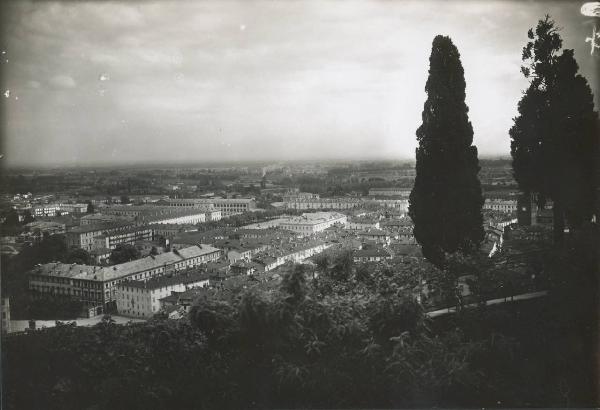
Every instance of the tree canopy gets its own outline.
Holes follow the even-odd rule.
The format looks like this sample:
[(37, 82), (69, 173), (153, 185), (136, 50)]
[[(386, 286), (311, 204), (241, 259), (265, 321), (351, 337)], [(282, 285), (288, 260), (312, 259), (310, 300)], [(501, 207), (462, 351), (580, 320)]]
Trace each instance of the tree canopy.
[(141, 253), (136, 247), (130, 244), (118, 244), (112, 251), (109, 258), (111, 263), (116, 264), (124, 263), (140, 258)]
[(590, 220), (595, 209), (598, 161), (598, 114), (594, 110), (593, 95), (586, 79), (578, 73), (578, 66), (572, 50), (566, 49), (561, 52), (562, 42), (556, 23), (548, 16), (538, 22), (535, 30), (529, 29), (528, 36), (529, 40), (523, 49), (522, 57), (524, 64), (521, 70), (530, 83), (518, 105), (518, 113), (510, 132), (514, 176), (524, 194), (537, 194), (537, 206), (543, 206), (548, 199), (553, 200), (555, 239), (560, 242), (563, 234), (565, 217), (570, 227), (577, 229), (585, 222)]

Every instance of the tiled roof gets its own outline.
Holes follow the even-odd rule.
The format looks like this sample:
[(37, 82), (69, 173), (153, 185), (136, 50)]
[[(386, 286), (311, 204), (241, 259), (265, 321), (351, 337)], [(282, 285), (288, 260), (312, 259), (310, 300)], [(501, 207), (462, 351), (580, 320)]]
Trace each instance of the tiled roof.
[(179, 284), (188, 284), (198, 282), (207, 281), (209, 278), (209, 274), (205, 272), (197, 272), (199, 271), (188, 274), (187, 273), (175, 274), (177, 275), (161, 276), (153, 278), (146, 281), (125, 281), (118, 285), (120, 287), (132, 287), (151, 290)]
[[(70, 265), (59, 263), (41, 265), (33, 269), (34, 273), (56, 276), (66, 276), (83, 279), (91, 280), (106, 281), (126, 277), (137, 273), (159, 268), (189, 259), (219, 251), (219, 249), (204, 245), (202, 247), (194, 246), (178, 250), (178, 254), (174, 252), (168, 252), (108, 267), (100, 267), (84, 265)], [(75, 266), (70, 269), (69, 266)]]
[(122, 221), (115, 221), (115, 222), (99, 224), (91, 224), (79, 226), (75, 226), (68, 231), (68, 233), (86, 233), (91, 232), (108, 230), (121, 228), (132, 225), (131, 223)]

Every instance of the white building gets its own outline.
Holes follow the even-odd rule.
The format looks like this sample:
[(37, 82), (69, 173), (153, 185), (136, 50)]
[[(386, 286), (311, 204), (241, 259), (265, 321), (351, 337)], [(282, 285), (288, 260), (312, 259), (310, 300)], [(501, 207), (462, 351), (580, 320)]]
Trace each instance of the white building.
[(118, 284), (116, 288), (116, 296), (117, 310), (120, 315), (146, 318), (150, 318), (161, 310), (161, 306), (160, 299), (170, 296), (174, 292), (183, 292), (192, 288), (201, 287), (207, 287), (209, 283), (209, 275), (204, 272), (194, 272), (189, 274), (185, 273), (169, 276), (156, 277), (147, 281), (128, 281)]
[(287, 262), (300, 263), (310, 257), (322, 252), (333, 245), (329, 244), (318, 241), (320, 242), (311, 242), (303, 244), (298, 244), (294, 246), (280, 249), (275, 248), (271, 248), (267, 251), (258, 254), (252, 258), (252, 261), (262, 266), (265, 271), (270, 271), (286, 263)]
[(508, 213), (516, 212), (518, 208), (517, 204), (517, 200), (510, 200), (490, 199), (486, 199), (483, 206), (483, 209), (496, 211)]
[(358, 198), (349, 198), (343, 197), (341, 198), (288, 198), (288, 201), (285, 201), (285, 207), (288, 209), (306, 210), (315, 209), (352, 209), (360, 206), (364, 203)]
[(48, 216), (56, 216), (57, 212), (61, 211), (61, 205), (59, 204), (47, 204), (43, 205), (36, 205), (32, 207), (32, 212), (33, 216), (37, 217)]
[(347, 216), (336, 212), (316, 212), (314, 213), (305, 213), (300, 216), (288, 218), (287, 220), (283, 220), (280, 224), (280, 228), (285, 229), (305, 235), (310, 235), (324, 230), (336, 224), (345, 225), (347, 221)]
[(352, 218), (347, 220), (345, 227), (346, 229), (355, 230), (378, 229), (380, 228), (380, 224), (378, 220), (376, 220), (365, 218)]

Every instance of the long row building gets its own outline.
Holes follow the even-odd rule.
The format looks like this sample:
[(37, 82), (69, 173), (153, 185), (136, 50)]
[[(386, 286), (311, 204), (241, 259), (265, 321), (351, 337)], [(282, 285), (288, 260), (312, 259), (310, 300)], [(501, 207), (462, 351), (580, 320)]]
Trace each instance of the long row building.
[(367, 206), (372, 206), (388, 208), (396, 208), (403, 212), (407, 212), (408, 208), (408, 199), (404, 197), (395, 197), (382, 195), (381, 197), (376, 197), (372, 196), (367, 198), (345, 197), (331, 198), (320, 198), (296, 196), (289, 196), (284, 199), (284, 205), (286, 209), (305, 210), (348, 210)]
[(222, 254), (221, 250), (207, 245), (193, 246), (108, 267), (59, 263), (50, 263), (37, 265), (29, 274), (29, 289), (35, 294), (49, 294), (66, 297), (83, 302), (85, 307), (93, 309), (95, 314), (108, 311), (112, 311), (116, 308), (117, 292), (118, 285), (127, 281), (147, 281), (153, 278), (169, 275), (176, 275), (198, 265), (218, 260)]
[(196, 198), (194, 199), (164, 199), (156, 203), (156, 205), (189, 209), (203, 209), (220, 211), (222, 216), (225, 217), (255, 210), (256, 206), (255, 200), (251, 198)]

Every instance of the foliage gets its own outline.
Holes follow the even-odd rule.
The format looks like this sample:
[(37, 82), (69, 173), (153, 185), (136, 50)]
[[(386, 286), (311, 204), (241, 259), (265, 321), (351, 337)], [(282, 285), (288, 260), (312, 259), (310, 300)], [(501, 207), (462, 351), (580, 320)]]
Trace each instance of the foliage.
[(94, 265), (94, 259), (89, 252), (81, 248), (74, 247), (69, 250), (64, 261), (66, 263), (73, 263), (85, 265)]
[[(335, 271), (335, 266), (344, 265), (344, 253), (321, 265), (318, 278), (308, 282), (302, 267), (290, 266), (278, 288), (241, 285), (233, 294), (217, 289), (203, 292), (186, 320), (153, 320), (143, 324), (117, 325), (108, 318), (93, 328), (76, 328), (67, 324), (26, 335), (10, 336), (3, 341), (3, 366), (5, 402), (9, 408), (176, 408), (437, 407), (471, 407), (594, 406), (591, 355), (594, 350), (593, 336), (597, 279), (590, 267), (597, 263), (598, 229), (592, 226), (548, 263), (553, 285), (550, 298), (483, 308), (428, 320), (411, 292), (423, 277), (436, 277), (436, 268), (409, 260), (398, 265), (353, 264), (344, 276)], [(452, 256), (446, 266), (456, 274), (474, 274), (489, 267), (485, 259)], [(322, 292), (325, 280), (333, 290), (328, 293)]]
[(24, 211), (23, 219), (23, 223), (24, 225), (32, 222), (35, 220), (31, 213), (31, 211), (27, 209), (27, 210)]
[(483, 201), (478, 174), (479, 168), (476, 147), (472, 146), (473, 130), (468, 117), (468, 108), (465, 103), (465, 86), (464, 73), (459, 53), (449, 37), (436, 36), (433, 42), (430, 60), (429, 76), (426, 86), (427, 97), (422, 114), (423, 122), (416, 133), (419, 144), (416, 153), (416, 179), (410, 195), (409, 214), (414, 222), (414, 236), (422, 247), (423, 255), (437, 266), (443, 266), (446, 253), (471, 252), (478, 248), (484, 237), (481, 209)]
[(19, 234), (23, 229), (16, 210), (12, 208), (9, 208), (4, 215), (5, 218), (1, 226), (1, 231), (3, 236), (15, 235)]
[(119, 244), (111, 251), (110, 258), (110, 262), (113, 264), (118, 264), (128, 262), (140, 258), (141, 255), (139, 250), (134, 246), (130, 244)]
[(562, 241), (565, 217), (571, 228), (579, 229), (584, 222), (590, 220), (594, 210), (597, 181), (598, 153), (598, 114), (594, 110), (593, 96), (586, 79), (579, 74), (573, 51), (568, 49), (559, 54), (562, 46), (562, 40), (554, 21), (548, 16), (539, 21), (535, 29), (528, 32), (529, 41), (523, 49), (523, 73), (530, 82), (518, 106), (518, 114), (510, 131), (514, 175), (522, 191), (527, 194), (536, 193), (540, 207), (549, 199), (553, 200), (555, 241)]

